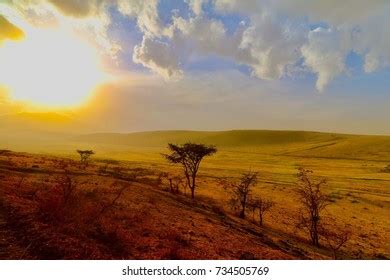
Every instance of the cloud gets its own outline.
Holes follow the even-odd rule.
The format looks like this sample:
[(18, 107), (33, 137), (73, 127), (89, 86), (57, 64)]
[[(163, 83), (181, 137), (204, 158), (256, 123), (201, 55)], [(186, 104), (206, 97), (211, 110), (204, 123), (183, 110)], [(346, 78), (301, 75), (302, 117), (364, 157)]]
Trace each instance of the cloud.
[(254, 14), (259, 12), (260, 11), (264, 1), (248, 0), (244, 1), (240, 0), (213, 0), (214, 5), (217, 11), (218, 11), (222, 13), (233, 13), (250, 14)]
[(188, 4), (192, 11), (195, 15), (198, 15), (202, 14), (203, 10), (203, 8), (202, 6), (208, 1), (206, 0), (186, 0), (184, 1)]
[(20, 0), (16, 1), (8, 0), (4, 4), (0, 3), (0, 6), (9, 16), (18, 20), (18, 22), (22, 22), (24, 26), (28, 25), (28, 30), (51, 27), (59, 28), (67, 32), (71, 30), (98, 48), (104, 59), (110, 60), (110, 63), (114, 63), (120, 48), (118, 42), (110, 38), (109, 31), (111, 20), (108, 9), (115, 2), (110, 0), (100, 0), (82, 1), (72, 0), (68, 1), (46, 0)]
[(96, 13), (99, 9), (103, 2), (104, 1), (94, 0), (90, 0), (86, 1), (80, 0), (69, 0), (65, 1), (61, 0), (47, 0), (66, 15), (74, 17), (84, 17), (89, 16)]
[[(390, 2), (386, 0), (347, 0), (343, 1), (333, 0), (320, 0), (316, 1), (306, 0), (250, 0), (246, 1), (232, 0), (213, 0), (216, 10), (224, 14), (238, 13), (250, 17), (251, 23), (245, 33), (243, 44), (249, 45), (249, 49), (253, 57), (257, 58), (258, 63), (249, 63), (255, 76), (267, 79), (273, 79), (281, 77), (289, 69), (302, 58), (308, 69), (317, 74), (318, 78), (316, 85), (317, 89), (323, 91), (329, 82), (339, 75), (348, 71), (345, 61), (348, 54), (355, 51), (364, 58), (364, 72), (372, 72), (390, 66), (390, 29), (385, 27), (390, 25)], [(329, 26), (323, 29), (309, 30), (309, 24), (317, 24)], [(285, 19), (296, 23), (292, 25), (284, 25), (280, 23)], [(272, 17), (276, 19), (275, 23), (272, 22)]]
[[(273, 79), (280, 78), (284, 73), (287, 66), (294, 65), (301, 58), (300, 49), (306, 38), (304, 32), (306, 30), (292, 22), (278, 22), (276, 17), (268, 13), (263, 13), (252, 17), (249, 26), (243, 23), (237, 28), (233, 34), (228, 34), (222, 21), (215, 19), (209, 18), (200, 13), (196, 13), (193, 17), (186, 18), (178, 16), (173, 17), (172, 25), (168, 27), (166, 31), (168, 43), (164, 46), (164, 53), (167, 53), (167, 48), (171, 48), (174, 55), (184, 64), (188, 59), (192, 55), (208, 56), (213, 55), (225, 58), (239, 64), (249, 66), (252, 70), (254, 76), (264, 79)], [(141, 63), (156, 72), (161, 72), (161, 63), (153, 63), (159, 65), (159, 69), (154, 69), (150, 62), (155, 58), (160, 58), (157, 56), (152, 57), (146, 56), (149, 62), (145, 63), (142, 58), (137, 57), (137, 63)], [(136, 48), (138, 52), (145, 46), (144, 42)], [(175, 63), (176, 70), (178, 70), (180, 65)]]
[[(224, 26), (220, 21), (206, 18), (202, 15), (198, 15), (187, 20), (181, 17), (174, 17), (170, 32), (173, 34), (170, 39), (176, 46), (184, 51), (186, 48), (192, 51), (187, 51), (187, 55), (197, 52), (204, 55), (219, 53), (222, 55), (229, 55), (228, 50), (229, 44), (234, 43), (227, 40)], [(234, 47), (237, 47), (236, 43)]]
[(157, 39), (154, 39), (147, 36), (144, 36), (142, 43), (134, 48), (133, 58), (134, 62), (139, 63), (146, 67), (151, 69), (162, 76), (166, 79), (177, 79), (182, 76), (177, 55), (170, 45)]
[(309, 32), (308, 41), (309, 42), (302, 47), (302, 54), (305, 60), (305, 63), (313, 72), (318, 74), (318, 78), (316, 84), (316, 86), (319, 91), (323, 91), (326, 85), (337, 76), (346, 70), (346, 63), (345, 65), (346, 56), (351, 48), (351, 41), (346, 38), (348, 36), (337, 30), (331, 29), (318, 28)]
[[(277, 10), (289, 16), (293, 16), (308, 17), (311, 22), (325, 22), (331, 25), (347, 24), (345, 23), (354, 24), (359, 23), (368, 18), (375, 16), (383, 10), (383, 8), (389, 7), (389, 0), (345, 0), (341, 1), (337, 0), (318, 0), (314, 1), (310, 0), (273, 0), (271, 1), (260, 1), (264, 3), (268, 3)], [(259, 2), (255, 0), (250, 0), (248, 1)]]
[(364, 56), (364, 70), (368, 73), (376, 71), (390, 66), (390, 29), (387, 27), (390, 26), (390, 17), (388, 16), (390, 13), (390, 5), (380, 13), (379, 13), (377, 17), (368, 19), (354, 34), (354, 51)]
[(370, 1), (362, 0), (346, 0), (342, 1), (334, 0), (320, 0), (316, 1), (304, 0), (274, 0), (271, 5), (276, 11), (289, 17), (308, 18), (310, 23), (320, 23), (328, 25), (331, 31), (317, 30), (311, 31), (309, 35), (311, 42), (302, 48), (307, 65), (318, 75), (317, 88), (322, 89), (335, 77), (347, 71), (345, 63), (346, 57), (351, 51), (360, 54), (364, 60), (364, 71), (368, 73), (376, 71), (390, 66), (390, 29), (385, 27), (390, 26), (390, 1), (384, 0), (374, 0)]
[[(315, 1), (309, 0), (181, 0), (187, 4), (188, 10), (183, 12), (160, 15), (162, 6), (166, 4), (159, 0), (93, 0), (89, 1), (73, 0), (66, 1), (54, 0), (6, 0), (6, 3), (34, 24), (46, 24), (49, 19), (53, 19), (61, 24), (65, 22), (94, 43), (115, 60), (119, 51), (131, 52), (133, 61), (168, 79), (176, 80), (184, 75), (186, 70), (196, 58), (212, 56), (228, 60), (238, 65), (243, 65), (250, 69), (252, 76), (262, 79), (271, 80), (299, 72), (304, 69), (318, 75), (316, 86), (318, 90), (324, 91), (329, 83), (338, 76), (348, 72), (346, 58), (352, 51), (358, 54), (364, 59), (364, 71), (370, 73), (390, 66), (390, 29), (385, 27), (390, 25), (390, 1), (384, 0), (319, 0)], [(142, 36), (142, 41), (128, 46), (123, 42), (114, 40), (110, 34), (110, 27), (114, 24), (111, 12), (114, 9), (129, 20), (135, 21)], [(244, 21), (233, 28), (227, 22), (231, 16), (239, 17)]]
[(234, 52), (238, 50), (238, 42), (233, 42), (232, 38), (227, 38), (223, 24), (216, 20), (205, 18), (201, 15), (197, 15), (188, 19), (188, 20), (178, 16), (174, 17), (172, 25), (165, 29), (166, 35), (163, 42), (154, 36), (145, 35), (141, 44), (137, 45), (134, 50), (133, 60), (137, 63), (140, 63), (155, 72), (162, 74), (166, 78), (172, 77), (176, 79), (183, 74), (182, 66), (190, 59), (193, 54), (209, 55), (216, 54), (228, 57), (234, 56)]
[(146, 1), (142, 0), (117, 0), (117, 9), (121, 14), (130, 18), (135, 18), (137, 22), (138, 28), (146, 35), (150, 37), (156, 37), (160, 38), (167, 35), (167, 30), (161, 20), (159, 14), (158, 8), (159, 0), (150, 0)]
[(252, 24), (245, 30), (240, 47), (248, 50), (255, 61), (249, 64), (253, 70), (253, 74), (258, 77), (264, 79), (276, 79), (282, 77), (288, 65), (293, 65), (298, 61), (301, 56), (300, 49), (301, 44), (305, 42), (306, 39), (304, 31), (306, 30), (289, 22), (282, 24), (272, 15), (268, 13), (264, 13), (259, 16), (253, 16), (251, 19)]
[(0, 45), (3, 41), (8, 40), (19, 40), (23, 38), (24, 36), (24, 32), (18, 27), (13, 24), (7, 20), (4, 16), (0, 15)]

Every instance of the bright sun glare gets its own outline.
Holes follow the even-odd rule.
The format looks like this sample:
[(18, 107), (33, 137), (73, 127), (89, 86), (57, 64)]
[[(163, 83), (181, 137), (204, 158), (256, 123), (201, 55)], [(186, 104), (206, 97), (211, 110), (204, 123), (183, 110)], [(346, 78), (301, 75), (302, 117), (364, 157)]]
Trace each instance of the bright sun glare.
[(0, 83), (8, 87), (12, 98), (16, 100), (26, 101), (36, 105), (52, 107), (66, 107), (78, 105), (83, 102), (97, 84), (103, 80), (103, 74), (99, 69), (98, 57), (94, 49), (71, 33), (55, 29), (33, 29), (26, 33), (26, 37), (22, 41), (14, 42), (8, 42), (3, 45), (0, 54)]

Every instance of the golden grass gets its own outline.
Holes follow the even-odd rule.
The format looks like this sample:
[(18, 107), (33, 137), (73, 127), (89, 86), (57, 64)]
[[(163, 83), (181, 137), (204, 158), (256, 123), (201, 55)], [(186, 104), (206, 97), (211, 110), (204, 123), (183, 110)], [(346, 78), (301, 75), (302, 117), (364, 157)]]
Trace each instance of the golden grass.
[[(201, 197), (210, 198), (218, 202), (228, 211), (226, 192), (217, 184), (220, 178), (236, 178), (245, 170), (259, 171), (260, 181), (254, 192), (272, 199), (277, 203), (265, 220), (265, 224), (270, 230), (287, 237), (294, 236), (305, 239), (306, 235), (295, 228), (299, 206), (294, 191), (297, 180), (296, 175), (298, 167), (303, 166), (314, 171), (314, 175), (324, 177), (328, 180), (326, 191), (332, 198), (332, 203), (327, 210), (327, 214), (335, 217), (338, 223), (351, 225), (353, 232), (352, 238), (346, 246), (347, 255), (353, 258), (390, 258), (390, 221), (390, 173), (380, 172), (390, 163), (390, 137), (378, 136), (359, 136), (313, 133), (273, 133), (259, 132), (254, 135), (243, 132), (236, 132), (231, 135), (221, 135), (221, 133), (195, 133), (185, 134), (176, 132), (172, 134), (163, 133), (155, 139), (146, 141), (145, 137), (154, 137), (154, 133), (138, 136), (132, 140), (133, 145), (128, 145), (129, 137), (115, 145), (118, 135), (100, 136), (99, 141), (93, 136), (56, 145), (50, 149), (42, 150), (48, 154), (77, 159), (76, 148), (88, 148), (97, 151), (93, 161), (99, 165), (101, 160), (109, 158), (120, 161), (120, 165), (127, 168), (146, 168), (156, 172), (167, 171), (180, 174), (180, 168), (167, 163), (160, 155), (168, 150), (161, 143), (170, 140), (178, 143), (188, 140), (220, 143), (218, 152), (215, 156), (205, 159), (201, 166), (196, 194)], [(266, 138), (258, 141), (248, 140), (249, 136)], [(244, 145), (233, 145), (236, 141), (243, 141)], [(230, 144), (224, 146), (224, 140)]]

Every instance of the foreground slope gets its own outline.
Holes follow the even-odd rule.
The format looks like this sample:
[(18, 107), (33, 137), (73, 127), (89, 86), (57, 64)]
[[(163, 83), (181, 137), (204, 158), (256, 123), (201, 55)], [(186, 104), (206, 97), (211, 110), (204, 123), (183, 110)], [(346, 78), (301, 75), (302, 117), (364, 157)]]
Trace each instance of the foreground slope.
[[(77, 184), (77, 189), (72, 194), (72, 199), (65, 205), (60, 204), (56, 191), (57, 184), (62, 184), (61, 178), (64, 174), (58, 167), (59, 159), (21, 154), (8, 153), (8, 163), (3, 158), (0, 168), (2, 179), (0, 183), (0, 235), (2, 242), (0, 242), (0, 258), (5, 259), (28, 258), (51, 259), (116, 259), (120, 258), (133, 259), (273, 259), (309, 258), (302, 251), (278, 244), (281, 237), (266, 232), (246, 222), (228, 216), (210, 201), (199, 201), (195, 203), (183, 196), (172, 195), (154, 185), (145, 178), (138, 178), (137, 182), (98, 175), (96, 167), (91, 167), (79, 173), (76, 167), (70, 171), (73, 184)], [(117, 195), (117, 185), (129, 186), (121, 197), (104, 215), (102, 210)]]
[[(167, 153), (167, 142), (180, 143), (187, 141), (217, 144), (218, 151), (216, 155), (205, 160), (200, 168), (198, 196), (218, 202), (219, 207), (231, 214), (229, 207), (229, 198), (218, 183), (221, 178), (236, 180), (245, 170), (259, 171), (259, 182), (253, 191), (253, 195), (266, 197), (276, 202), (265, 223), (267, 228), (288, 235), (277, 240), (290, 239), (291, 235), (306, 240), (307, 236), (304, 232), (296, 230), (297, 219), (300, 209), (300, 204), (295, 192), (297, 181), (297, 168), (303, 167), (313, 170), (315, 178), (321, 177), (327, 179), (326, 192), (332, 200), (325, 214), (335, 218), (338, 226), (349, 226), (353, 231), (353, 235), (343, 250), (347, 257), (361, 259), (390, 258), (389, 236), (390, 232), (389, 214), (390, 204), (390, 148), (388, 136), (363, 136), (326, 133), (275, 131), (236, 131), (214, 132), (166, 131), (129, 134), (98, 134), (78, 136), (66, 135), (54, 136), (46, 141), (39, 141), (39, 145), (25, 137), (20, 140), (20, 145), (10, 140), (2, 147), (11, 148), (15, 146), (19, 150), (25, 149), (36, 153), (57, 155), (68, 160), (78, 160), (76, 149), (93, 149), (96, 153), (93, 157), (93, 161), (99, 168), (108, 165), (112, 168), (122, 168), (136, 170), (150, 170), (154, 175), (150, 176), (154, 181), (162, 171), (180, 175), (181, 169), (166, 162), (160, 153)], [(30, 156), (20, 160), (22, 165), (28, 172), (43, 173), (48, 178), (54, 163), (43, 172), (40, 156)], [(96, 177), (96, 184), (111, 186), (101, 177)], [(311, 256), (313, 249), (309, 248), (302, 254)], [(6, 155), (2, 159), (6, 166), (9, 162)], [(48, 163), (54, 160), (47, 156)], [(151, 185), (147, 180), (143, 185)], [(41, 134), (40, 140), (46, 136)], [(31, 168), (37, 164), (39, 168)], [(21, 178), (25, 170), (19, 174)], [(87, 195), (95, 196), (93, 192)], [(114, 195), (112, 189), (110, 197)]]

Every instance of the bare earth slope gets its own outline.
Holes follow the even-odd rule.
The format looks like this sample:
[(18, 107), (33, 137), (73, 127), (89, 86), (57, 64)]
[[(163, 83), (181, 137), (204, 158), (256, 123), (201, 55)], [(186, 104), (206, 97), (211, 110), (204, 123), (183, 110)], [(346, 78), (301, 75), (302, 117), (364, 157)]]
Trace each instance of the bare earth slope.
[[(52, 186), (60, 177), (62, 172), (56, 169), (54, 163), (58, 160), (25, 154), (13, 154), (7, 156), (11, 159), (12, 165), (2, 163), (0, 169), (2, 176), (0, 183), (0, 259), (34, 258), (43, 259), (103, 258), (154, 259), (274, 259), (310, 258), (298, 249), (286, 246), (286, 242), (279, 243), (282, 237), (265, 231), (246, 222), (225, 215), (211, 202), (200, 199), (196, 204), (186, 197), (171, 194), (150, 184), (125, 181), (97, 175), (94, 168), (78, 173), (76, 168), (72, 177), (78, 185), (78, 190), (74, 194), (74, 200), (60, 216), (52, 216), (58, 206), (48, 194), (56, 192)], [(95, 212), (99, 213), (100, 208), (116, 194), (113, 182), (128, 184), (128, 188), (115, 206), (105, 216), (99, 216), (98, 220), (88, 220), (88, 216), (93, 216)], [(32, 169), (23, 166), (29, 166), (35, 162), (40, 162), (39, 168)], [(51, 206), (47, 213), (43, 211), (47, 206)], [(50, 193), (46, 192), (50, 187)]]

